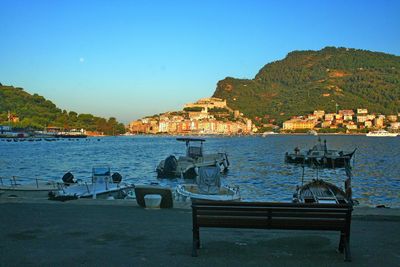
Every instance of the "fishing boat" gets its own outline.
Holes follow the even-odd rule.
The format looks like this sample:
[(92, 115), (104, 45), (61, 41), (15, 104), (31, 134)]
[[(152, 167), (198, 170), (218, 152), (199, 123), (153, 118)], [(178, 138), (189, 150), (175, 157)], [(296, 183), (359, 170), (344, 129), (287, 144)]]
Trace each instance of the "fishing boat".
[(236, 201), (240, 200), (240, 195), (238, 187), (234, 187), (223, 185), (221, 185), (220, 174), (219, 168), (214, 166), (200, 167), (198, 171), (199, 175), (195, 183), (188, 183), (177, 185), (176, 190), (176, 194), (177, 200), (196, 199), (208, 200), (221, 201)]
[(60, 183), (55, 181), (42, 179), (38, 178), (21, 178), (16, 176), (12, 176), (14, 177), (8, 178), (0, 177), (0, 197), (11, 197), (34, 198), (47, 198), (49, 193), (49, 192), (60, 189)]
[(222, 172), (226, 172), (230, 164), (226, 153), (222, 153), (206, 154), (203, 153), (203, 143), (207, 140), (196, 138), (177, 138), (177, 141), (181, 141), (186, 143), (186, 155), (177, 158), (173, 155), (168, 156), (165, 160), (162, 160), (159, 164), (156, 169), (158, 178), (172, 178), (181, 177), (187, 179), (194, 179), (197, 175), (196, 168), (204, 166), (218, 166)]
[(398, 136), (398, 133), (392, 133), (382, 129), (374, 131), (372, 131), (367, 133), (366, 136), (371, 137), (394, 137)]
[[(67, 183), (59, 190), (51, 192), (49, 195), (49, 200), (65, 200), (81, 198), (90, 198), (97, 199), (95, 198), (110, 199), (123, 199), (128, 197), (133, 194), (134, 186), (133, 184), (122, 182), (122, 176), (117, 172), (111, 175), (110, 167), (94, 167), (92, 170), (92, 177), (91, 182), (84, 182), (80, 181), (71, 182), (67, 187)], [(64, 177), (69, 176), (68, 180), (72, 181), (73, 175), (67, 172)], [(66, 178), (62, 180), (67, 180)]]
[(347, 166), (351, 166), (351, 160), (356, 150), (355, 148), (352, 152), (347, 152), (340, 150), (330, 150), (327, 148), (326, 139), (322, 145), (320, 137), (318, 141), (320, 141), (310, 149), (306, 151), (301, 151), (297, 146), (292, 153), (286, 152), (285, 155), (285, 162), (288, 163), (300, 164), (312, 166), (314, 165), (320, 168), (344, 168)]
[(352, 199), (351, 180), (351, 170), (348, 168), (346, 168), (346, 172), (347, 178), (344, 183), (344, 189), (341, 188), (333, 184), (319, 178), (313, 179), (309, 182), (304, 184), (304, 166), (303, 171), (302, 185), (296, 187), (295, 193), (293, 195), (293, 202), (298, 203), (307, 203), (330, 204), (338, 204), (353, 203)]

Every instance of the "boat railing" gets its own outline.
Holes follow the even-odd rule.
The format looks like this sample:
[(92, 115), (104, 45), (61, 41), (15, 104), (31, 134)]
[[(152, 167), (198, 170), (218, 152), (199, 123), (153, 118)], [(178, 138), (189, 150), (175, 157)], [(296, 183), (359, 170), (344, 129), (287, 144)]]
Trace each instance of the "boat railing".
[(233, 199), (235, 196), (239, 196), (239, 198), (241, 198), (240, 191), (240, 187), (237, 185), (223, 185), (234, 193), (232, 196)]

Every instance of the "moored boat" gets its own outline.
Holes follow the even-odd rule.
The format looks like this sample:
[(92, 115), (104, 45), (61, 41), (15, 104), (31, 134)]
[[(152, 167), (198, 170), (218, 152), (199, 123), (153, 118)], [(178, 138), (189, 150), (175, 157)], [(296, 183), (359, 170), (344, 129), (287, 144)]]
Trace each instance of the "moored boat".
[(55, 181), (36, 178), (32, 179), (24, 179), (14, 176), (9, 179), (3, 178), (5, 177), (0, 177), (0, 197), (11, 197), (34, 198), (47, 198), (50, 191), (59, 190), (61, 185)]
[(392, 133), (382, 129), (374, 131), (372, 131), (367, 133), (366, 136), (371, 137), (394, 137), (398, 136), (398, 133)]
[(262, 133), (262, 137), (266, 137), (270, 135), (278, 135), (278, 133), (272, 131), (269, 131)]
[[(54, 200), (66, 200), (76, 198), (90, 198), (97, 199), (95, 198), (112, 199), (123, 199), (128, 197), (133, 193), (134, 185), (126, 182), (122, 182), (122, 176), (117, 172), (111, 175), (110, 168), (108, 167), (94, 167), (92, 170), (92, 177), (91, 182), (71, 182), (69, 186), (64, 186), (59, 190), (49, 193), (49, 199)], [(70, 182), (73, 178), (73, 175), (68, 175), (68, 172), (63, 178), (67, 175), (70, 177)]]
[[(172, 178), (181, 177), (187, 179), (194, 179), (197, 175), (196, 168), (204, 166), (218, 166), (222, 172), (226, 172), (230, 164), (226, 153), (222, 153), (206, 154), (203, 153), (203, 143), (207, 140), (196, 138), (177, 138), (178, 141), (182, 141), (186, 143), (186, 155), (177, 158), (173, 155), (168, 156), (165, 160), (162, 160), (159, 164), (156, 169), (158, 178)], [(200, 145), (193, 145), (193, 143), (200, 143)]]
[[(311, 181), (304, 184), (303, 181), (301, 186), (297, 186), (294, 194), (293, 195), (293, 202), (298, 203), (307, 203), (330, 204), (338, 204), (353, 203), (352, 197), (351, 180), (351, 170), (348, 168), (346, 168), (346, 173), (347, 177), (344, 183), (344, 190), (338, 186), (319, 178), (313, 179)], [(303, 170), (303, 180), (304, 178), (304, 168)]]
[(233, 187), (225, 185), (221, 185), (220, 174), (218, 167), (199, 167), (199, 176), (196, 180), (196, 183), (189, 183), (181, 184), (176, 187), (176, 196), (178, 200), (195, 199), (211, 200), (220, 201), (236, 201), (240, 200), (240, 193), (238, 187)]
[(295, 148), (293, 153), (285, 152), (285, 162), (288, 163), (301, 164), (311, 166), (315, 165), (320, 168), (344, 168), (347, 166), (351, 166), (351, 160), (356, 150), (355, 148), (352, 152), (347, 152), (340, 150), (329, 150), (326, 144), (326, 140), (324, 140), (324, 144), (321, 143), (321, 139), (319, 139), (319, 142), (307, 151), (302, 151), (297, 147)]

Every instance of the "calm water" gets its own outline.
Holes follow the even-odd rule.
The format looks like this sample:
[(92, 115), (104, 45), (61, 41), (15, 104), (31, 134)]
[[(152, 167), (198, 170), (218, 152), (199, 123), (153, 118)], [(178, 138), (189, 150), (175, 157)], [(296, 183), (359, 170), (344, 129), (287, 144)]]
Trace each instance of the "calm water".
[[(171, 154), (183, 155), (185, 151), (184, 143), (175, 141), (175, 137), (135, 137), (121, 137), (91, 138), (74, 141), (65, 140), (52, 142), (45, 141), (33, 142), (10, 142), (0, 141), (0, 176), (8, 178), (14, 175), (22, 178), (37, 177), (59, 181), (63, 174), (68, 171), (72, 172), (76, 178), (85, 180), (90, 178), (92, 167), (106, 164), (110, 166), (113, 172), (117, 171), (121, 173), (125, 180), (136, 183), (156, 181), (172, 187), (183, 181), (179, 179), (169, 180), (157, 180), (155, 168), (159, 161)], [(205, 151), (210, 153), (215, 151), (228, 153), (231, 164), (230, 170), (227, 175), (223, 177), (223, 184), (239, 185), (242, 197), (247, 200), (284, 201), (290, 201), (296, 186), (301, 182), (302, 168), (284, 163), (284, 152), (291, 151), (297, 146), (304, 150), (310, 148), (318, 141), (315, 136), (278, 136), (258, 137), (206, 137)], [(400, 137), (392, 138), (373, 138), (362, 136), (322, 136), (327, 140), (328, 148), (348, 150), (358, 149), (355, 155), (353, 171), (353, 196), (363, 205), (375, 205), (382, 204), (393, 207), (400, 207)], [(342, 186), (345, 175), (342, 169), (319, 171), (319, 176)], [(311, 179), (317, 176), (317, 171), (306, 168), (305, 179)]]

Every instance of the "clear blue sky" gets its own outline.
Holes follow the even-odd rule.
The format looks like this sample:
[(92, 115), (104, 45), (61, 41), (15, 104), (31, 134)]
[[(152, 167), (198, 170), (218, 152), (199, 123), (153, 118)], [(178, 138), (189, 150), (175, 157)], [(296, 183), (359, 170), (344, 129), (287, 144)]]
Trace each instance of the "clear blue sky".
[(167, 0), (163, 1), (139, 0), (126, 1), (22, 0), (0, 0), (0, 83), (22, 87), (29, 93), (37, 93), (52, 101), (62, 109), (108, 117), (112, 116), (125, 123), (141, 117), (171, 110), (181, 110), (184, 103), (213, 95), (217, 82), (227, 76), (242, 78), (253, 78), (261, 67), (269, 62), (282, 59), (292, 50), (318, 50), (326, 46), (339, 46), (377, 51), (400, 55), (400, 1), (302, 0), (269, 1), (265, 0), (205, 0), (181, 1)]

